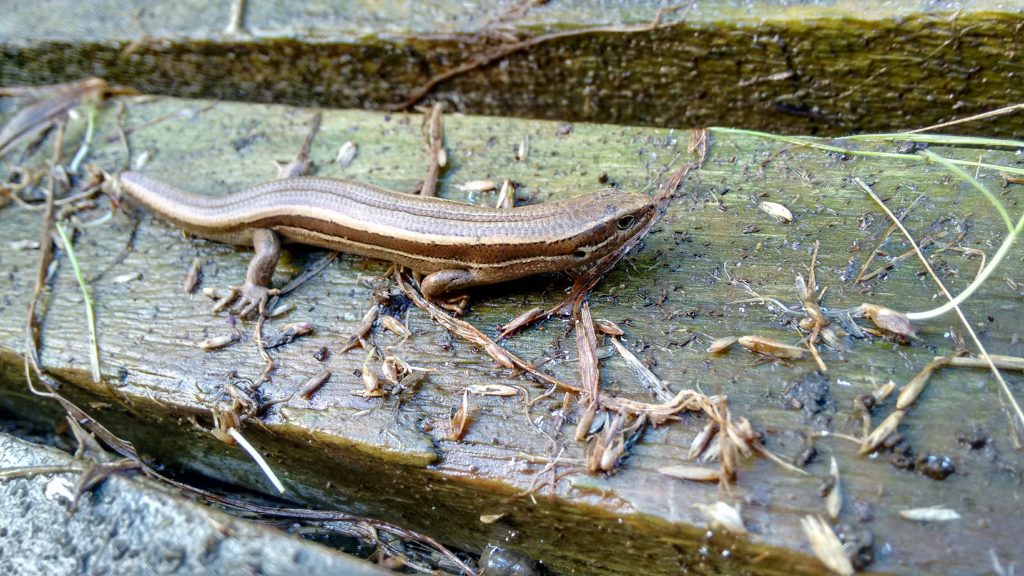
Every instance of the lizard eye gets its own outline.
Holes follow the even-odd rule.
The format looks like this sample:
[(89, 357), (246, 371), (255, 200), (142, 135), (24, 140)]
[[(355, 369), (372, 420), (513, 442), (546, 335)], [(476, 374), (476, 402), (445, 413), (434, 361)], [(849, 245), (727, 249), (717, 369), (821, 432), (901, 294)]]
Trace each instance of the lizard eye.
[(617, 222), (618, 229), (622, 230), (626, 230), (634, 225), (636, 221), (635, 217), (631, 215), (621, 217)]

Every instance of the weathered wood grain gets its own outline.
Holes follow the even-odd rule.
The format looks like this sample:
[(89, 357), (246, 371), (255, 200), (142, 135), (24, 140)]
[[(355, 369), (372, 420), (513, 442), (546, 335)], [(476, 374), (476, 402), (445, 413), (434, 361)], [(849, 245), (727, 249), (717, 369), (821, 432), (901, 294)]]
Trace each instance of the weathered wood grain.
[[(359, 399), (362, 352), (336, 353), (370, 302), (365, 280), (387, 271), (384, 264), (347, 256), (286, 298), (298, 308), (265, 328), (270, 335), (291, 321), (311, 321), (316, 334), (272, 352), (279, 367), (260, 391), (269, 399), (281, 398), (326, 365), (335, 375), (311, 401), (294, 398), (244, 430), (289, 487), (288, 498), (308, 505), (338, 507), (391, 520), (473, 551), (492, 541), (543, 560), (554, 572), (600, 574), (702, 572), (819, 573), (799, 526), (801, 515), (825, 513), (819, 491), (832, 454), (839, 460), (846, 499), (841, 521), (874, 534), (875, 570), (901, 573), (978, 571), (990, 565), (989, 549), (1003, 561), (1020, 561), (1022, 453), (1012, 450), (996, 389), (984, 370), (940, 370), (901, 428), (916, 453), (949, 456), (957, 471), (943, 482), (894, 468), (881, 458), (856, 457), (856, 445), (826, 438), (806, 478), (762, 460), (747, 461), (731, 494), (742, 503), (749, 539), (706, 534), (704, 515), (692, 505), (729, 498), (719, 487), (687, 483), (657, 474), (660, 467), (685, 463), (687, 448), (706, 420), (690, 416), (646, 433), (614, 476), (574, 473), (525, 497), (549, 458), (580, 462), (584, 447), (572, 441), (573, 418), (554, 430), (562, 395), (538, 402), (527, 415), (523, 398), (472, 398), (473, 422), (461, 443), (445, 439), (448, 418), (468, 383), (523, 385), (533, 398), (543, 390), (497, 366), (478, 350), (450, 339), (419, 310), (407, 313), (413, 337), (394, 349), (412, 364), (434, 369), (420, 389), (400, 402)], [(734, 415), (750, 418), (770, 449), (788, 458), (800, 453), (804, 435), (821, 430), (859, 434), (852, 398), (890, 380), (903, 384), (934, 356), (951, 350), (950, 330), (963, 334), (953, 317), (924, 326), (910, 346), (883, 340), (848, 340), (846, 352), (821, 351), (830, 371), (821, 375), (811, 359), (773, 365), (737, 351), (716, 359), (703, 352), (714, 336), (759, 334), (798, 344), (792, 321), (755, 304), (729, 304), (750, 296), (736, 284), (745, 281), (757, 292), (796, 305), (795, 275), (806, 275), (813, 241), (822, 240), (818, 281), (832, 310), (868, 301), (917, 311), (941, 301), (916, 261), (905, 260), (880, 279), (858, 287), (849, 281), (890, 223), (850, 180), (860, 176), (897, 210), (919, 199), (904, 221), (917, 236), (994, 253), (1006, 229), (978, 193), (937, 166), (825, 153), (755, 138), (712, 134), (707, 162), (687, 178), (680, 196), (639, 252), (606, 277), (591, 297), (593, 314), (624, 325), (628, 342), (675, 391), (689, 387), (728, 395)], [(189, 422), (209, 426), (210, 407), (227, 408), (223, 386), (236, 376), (254, 378), (263, 368), (252, 342), (205, 354), (195, 342), (234, 330), (224, 315), (210, 316), (206, 299), (181, 294), (181, 281), (195, 256), (203, 262), (202, 287), (238, 283), (249, 253), (191, 238), (146, 214), (117, 213), (109, 222), (80, 231), (75, 247), (97, 306), (103, 385), (90, 383), (82, 297), (64, 257), (43, 297), (42, 359), (47, 368), (67, 383), (63, 391), (159, 462), (261, 490), (271, 489), (250, 460)], [(470, 180), (511, 178), (520, 184), (519, 201), (540, 202), (593, 189), (602, 174), (625, 188), (650, 192), (667, 172), (690, 161), (687, 131), (515, 120), (448, 115), (445, 124), (450, 163), (440, 194), (474, 202), (493, 202), (491, 195), (460, 192), (456, 185)], [(274, 176), (271, 160), (291, 158), (305, 136), (312, 110), (157, 98), (128, 99), (126, 125), (137, 126), (176, 111), (171, 118), (130, 133), (133, 157), (148, 153), (146, 172), (200, 193), (216, 194)], [(418, 116), (329, 110), (312, 150), (318, 174), (352, 177), (400, 190), (412, 190), (426, 169)], [(12, 242), (37, 238), (41, 215), (9, 204), (0, 209), (0, 404), (23, 417), (46, 420), (55, 412), (25, 392), (21, 357), (25, 313), (38, 253), (12, 249)], [(1022, 279), (1024, 263), (1018, 246), (995, 278), (964, 309), (991, 353), (1022, 355), (1023, 302), (1002, 278)], [(486, 331), (531, 306), (555, 304), (570, 281), (552, 275), (476, 291), (468, 320)], [(575, 343), (560, 320), (511, 339), (506, 346), (567, 380), (575, 379)], [(113, 170), (124, 161), (111, 105), (101, 111), (89, 160)], [(932, 247), (926, 252), (955, 292), (978, 271), (978, 259)], [(619, 359), (602, 362), (605, 389), (633, 398), (651, 399)], [(898, 510), (939, 504), (959, 510), (961, 521), (929, 526), (900, 519)], [(931, 148), (951, 157), (1020, 166), (1015, 151)], [(1022, 189), (983, 169), (979, 175), (1018, 216)], [(275, 281), (282, 283), (319, 257), (320, 251), (290, 249)], [(759, 200), (779, 201), (796, 215), (793, 224), (780, 224), (756, 208)], [(347, 139), (359, 144), (358, 156), (347, 171), (330, 164)], [(73, 154), (85, 123), (81, 118), (69, 127), (65, 154)], [(989, 438), (975, 451), (958, 441), (962, 434)], [(896, 236), (882, 248), (890, 257), (908, 249)], [(517, 163), (515, 149), (529, 136), (529, 159)], [(116, 275), (140, 271), (139, 281), (115, 283)], [(505, 514), (493, 525), (478, 521), (483, 514)], [(332, 352), (324, 363), (312, 357), (324, 345)], [(1007, 375), (1019, 398), (1021, 375)], [(891, 403), (877, 412), (876, 423), (892, 410)], [(47, 146), (28, 162), (44, 162)], [(248, 339), (251, 325), (237, 326)]]
[[(225, 34), (233, 2), (49, 1), (12, 3), (0, 24), (0, 85), (55, 83), (94, 75), (147, 92), (174, 96), (373, 109), (401, 102), (433, 76), (472, 61), (496, 47), (551, 32), (578, 32), (511, 54), (438, 86), (432, 97), (468, 113), (669, 127), (727, 125), (794, 133), (829, 134), (915, 128), (1018, 103), (1023, 44), (1021, 3), (977, 0), (939, 2), (727, 0), (697, 2), (692, 9), (667, 15), (665, 29), (643, 30), (659, 9), (681, 4), (670, 0), (623, 2), (558, 1), (515, 11), (529, 3), (511, 0), (497, 2), (247, 1), (243, 34)], [(1011, 135), (1024, 132), (1019, 115), (985, 123), (985, 133)]]

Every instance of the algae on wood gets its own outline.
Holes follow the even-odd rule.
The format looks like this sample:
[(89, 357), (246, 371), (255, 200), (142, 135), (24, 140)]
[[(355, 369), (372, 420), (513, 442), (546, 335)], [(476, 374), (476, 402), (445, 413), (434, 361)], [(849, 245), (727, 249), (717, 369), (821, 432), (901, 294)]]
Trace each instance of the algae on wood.
[[(873, 532), (877, 571), (969, 571), (989, 564), (989, 549), (1005, 562), (1022, 561), (1018, 536), (1024, 528), (1018, 494), (1023, 455), (1011, 448), (997, 393), (985, 371), (940, 371), (901, 429), (917, 453), (950, 456), (958, 471), (942, 482), (889, 466), (883, 458), (857, 458), (855, 444), (821, 439), (807, 478), (760, 459), (747, 462), (731, 492), (742, 504), (750, 538), (707, 537), (699, 505), (729, 497), (716, 486), (689, 484), (657, 474), (657, 468), (684, 463), (690, 442), (706, 421), (692, 415), (646, 433), (614, 476), (568, 474), (551, 493), (544, 465), (559, 454), (562, 462), (581, 464), (584, 446), (572, 441), (572, 418), (556, 431), (561, 394), (525, 409), (523, 398), (472, 398), (473, 422), (461, 443), (447, 440), (447, 422), (468, 383), (522, 385), (534, 398), (542, 389), (498, 367), (477, 349), (452, 339), (417, 309), (407, 315), (414, 336), (395, 350), (411, 364), (435, 369), (415, 393), (386, 401), (359, 399), (361, 352), (336, 353), (371, 301), (366, 281), (387, 271), (385, 264), (347, 256), (287, 297), (299, 306), (288, 317), (267, 323), (267, 335), (300, 319), (315, 324), (316, 334), (271, 352), (279, 366), (260, 392), (268, 399), (282, 398), (326, 365), (335, 375), (311, 401), (292, 399), (244, 430), (300, 502), (382, 517), (472, 551), (494, 541), (542, 560), (557, 573), (625, 574), (723, 570), (783, 574), (821, 572), (799, 528), (800, 516), (825, 512), (819, 491), (831, 454), (839, 460), (846, 500), (841, 519), (855, 530)], [(863, 178), (896, 210), (915, 204), (904, 221), (916, 235), (939, 241), (926, 251), (956, 293), (980, 266), (970, 255), (935, 249), (943, 243), (993, 252), (1006, 233), (989, 204), (939, 166), (827, 153), (752, 137), (713, 135), (704, 167), (691, 173), (675, 202), (639, 252), (608, 275), (591, 296), (593, 313), (626, 327), (628, 344), (676, 391), (689, 387), (728, 396), (734, 415), (749, 417), (770, 449), (788, 458), (798, 454), (812, 431), (860, 433), (852, 398), (888, 381), (904, 384), (932, 357), (952, 350), (950, 332), (962, 333), (952, 318), (925, 326), (909, 347), (883, 340), (849, 340), (846, 352), (822, 351), (830, 371), (822, 375), (811, 360), (766, 365), (741, 352), (714, 359), (703, 351), (714, 336), (760, 334), (797, 344), (792, 321), (750, 302), (743, 286), (796, 305), (795, 277), (806, 273), (813, 241), (822, 240), (817, 280), (831, 309), (868, 301), (913, 310), (933, 306), (936, 289), (911, 259), (863, 287), (849, 282), (890, 223), (850, 179)], [(224, 446), (189, 420), (209, 426), (209, 409), (228, 406), (222, 387), (234, 377), (256, 377), (263, 367), (251, 341), (206, 354), (195, 343), (234, 329), (223, 315), (210, 316), (206, 299), (181, 295), (181, 280), (195, 256), (203, 262), (203, 287), (240, 281), (250, 253), (211, 242), (186, 239), (173, 227), (140, 212), (137, 230), (125, 214), (79, 232), (76, 249), (97, 305), (103, 386), (92, 385), (88, 373), (88, 342), (78, 287), (63, 264), (43, 298), (42, 363), (65, 382), (64, 394), (94, 410), (97, 418), (164, 464), (266, 491), (266, 480), (240, 450)], [(450, 164), (440, 193), (461, 200), (492, 202), (490, 195), (458, 191), (456, 185), (471, 180), (513, 178), (521, 201), (540, 202), (597, 188), (601, 176), (628, 189), (651, 192), (669, 171), (689, 161), (687, 131), (451, 116), (445, 122)], [(270, 161), (291, 158), (305, 137), (311, 110), (169, 99), (126, 99), (132, 156), (149, 155), (143, 171), (199, 193), (216, 194), (274, 176)], [(426, 167), (418, 116), (331, 110), (311, 150), (320, 175), (351, 177), (398, 190), (414, 190)], [(0, 250), (0, 361), (3, 405), (26, 418), (52, 418), (54, 411), (27, 393), (22, 378), (23, 315), (35, 274), (35, 252)], [(990, 352), (1024, 356), (1018, 334), (1024, 319), (1020, 295), (1002, 280), (990, 283), (964, 307)], [(485, 330), (532, 306), (556, 304), (569, 281), (555, 275), (476, 290), (468, 320)], [(561, 320), (510, 339), (507, 346), (566, 380), (575, 380), (575, 347)], [(110, 105), (102, 111), (90, 161), (112, 169), (124, 162)], [(39, 215), (10, 205), (0, 208), (0, 245), (38, 237)], [(605, 389), (633, 398), (650, 399), (621, 361), (611, 359), (601, 369)], [(957, 509), (962, 520), (937, 527), (900, 519), (898, 510), (938, 504)], [(1015, 151), (932, 148), (949, 157), (1020, 167)], [(276, 279), (281, 284), (319, 257), (319, 251), (290, 249)], [(983, 169), (979, 175), (1019, 215), (1020, 188)], [(779, 224), (757, 208), (762, 199), (782, 203), (797, 216), (793, 224)], [(347, 139), (359, 144), (359, 155), (347, 171), (330, 163)], [(997, 276), (1020, 280), (1024, 270), (1019, 247)], [(65, 148), (73, 152), (85, 122), (70, 125)], [(909, 248), (895, 236), (882, 249), (891, 257)], [(529, 137), (528, 161), (515, 161), (517, 145)], [(142, 279), (119, 284), (114, 277), (136, 270)], [(331, 353), (323, 363), (313, 357), (325, 345)], [(480, 521), (481, 515), (504, 515), (492, 525)]]
[[(551, 32), (581, 31), (513, 54), (437, 86), (432, 96), (463, 112), (566, 120), (679, 127), (729, 125), (791, 133), (834, 134), (922, 127), (1020, 102), (1022, 4), (981, 0), (962, 2), (865, 2), (705, 1), (665, 17), (668, 27), (643, 31), (659, 9), (679, 4), (671, 2), (551, 2), (516, 13), (517, 2), (246, 2), (246, 35), (225, 35), (231, 7), (228, 2), (83, 2), (55, 0), (13, 4), (0, 22), (0, 85), (53, 83), (97, 75), (151, 94), (355, 108), (379, 108), (400, 102), (435, 75), (471, 61), (503, 43)], [(1020, 115), (971, 127), (993, 135), (1024, 133)]]

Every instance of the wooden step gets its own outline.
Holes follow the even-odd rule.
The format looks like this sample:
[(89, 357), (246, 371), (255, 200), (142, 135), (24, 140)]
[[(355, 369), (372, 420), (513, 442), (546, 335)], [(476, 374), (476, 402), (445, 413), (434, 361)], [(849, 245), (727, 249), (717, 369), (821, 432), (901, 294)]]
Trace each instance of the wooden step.
[[(13, 3), (0, 23), (0, 85), (60, 83), (94, 75), (153, 94), (259, 102), (380, 109), (405, 103), (431, 80), (468, 67), (430, 89), (423, 101), (440, 100), (465, 113), (683, 128), (722, 125), (813, 135), (917, 128), (1020, 103), (1021, 3), (978, 0), (952, 3), (872, 1), (799, 5), (779, 0), (698, 2), (664, 14), (658, 28), (652, 26), (658, 7), (669, 8), (669, 3), (502, 2), (243, 2), (241, 26), (230, 33), (233, 5), (195, 1), (82, 4), (73, 0)], [(989, 134), (1010, 136), (1024, 132), (1021, 114), (988, 121), (982, 128)]]
[[(801, 517), (826, 513), (820, 490), (833, 455), (839, 464), (845, 501), (840, 519), (858, 534), (873, 534), (874, 570), (902, 573), (969, 571), (991, 563), (989, 554), (1020, 564), (1018, 480), (1024, 457), (1011, 447), (1000, 395), (986, 370), (941, 369), (900, 427), (915, 455), (949, 457), (957, 470), (942, 482), (888, 464), (889, 455), (858, 457), (858, 446), (838, 438), (820, 438), (806, 477), (761, 458), (746, 459), (729, 490), (662, 476), (659, 468), (686, 464), (690, 443), (709, 420), (697, 413), (646, 431), (613, 475), (582, 471), (586, 445), (573, 441), (578, 407), (561, 420), (562, 393), (526, 405), (525, 397), (470, 397), (471, 424), (461, 441), (448, 439), (448, 421), (470, 383), (519, 386), (535, 401), (546, 389), (501, 367), (476, 347), (454, 338), (414, 306), (408, 309), (409, 340), (382, 331), (377, 340), (413, 365), (432, 370), (417, 391), (398, 398), (361, 399), (363, 350), (338, 353), (371, 302), (371, 283), (389, 270), (386, 263), (346, 255), (284, 299), (297, 308), (263, 328), (269, 338), (294, 321), (312, 322), (314, 334), (271, 351), (277, 367), (259, 390), (265, 400), (283, 399), (325, 367), (334, 375), (309, 401), (297, 397), (274, 407), (242, 430), (287, 485), (286, 498), (305, 506), (338, 508), (387, 519), (473, 552), (493, 542), (543, 561), (554, 573), (666, 574), (689, 570), (821, 573), (800, 526)], [(918, 338), (903, 346), (887, 338), (843, 339), (844, 351), (820, 347), (825, 373), (810, 358), (769, 363), (738, 349), (718, 358), (705, 352), (713, 338), (754, 334), (800, 346), (795, 320), (750, 300), (753, 294), (799, 306), (796, 278), (807, 277), (813, 243), (821, 240), (816, 280), (831, 311), (871, 302), (916, 312), (943, 301), (915, 258), (903, 258), (873, 281), (852, 284), (859, 268), (877, 247), (874, 269), (911, 248), (898, 233), (878, 247), (890, 222), (853, 179), (872, 186), (919, 240), (933, 238), (924, 251), (955, 294), (965, 287), (981, 268), (976, 249), (993, 257), (1007, 230), (984, 196), (937, 163), (927, 164), (902, 141), (801, 140), (712, 130), (706, 161), (686, 178), (678, 196), (639, 250), (605, 277), (589, 299), (594, 316), (622, 325), (629, 348), (676, 392), (690, 388), (727, 396), (733, 417), (748, 417), (771, 451), (788, 460), (798, 457), (811, 433), (861, 434), (853, 399), (891, 380), (902, 387), (935, 356), (952, 352), (951, 334), (965, 335), (954, 316), (919, 326)], [(42, 365), (65, 383), (61, 392), (169, 470), (187, 470), (270, 493), (274, 489), (242, 450), (222, 443), (209, 433), (211, 409), (228, 410), (227, 383), (256, 378), (265, 367), (251, 339), (253, 325), (211, 314), (207, 298), (182, 294), (182, 281), (195, 258), (202, 264), (201, 287), (233, 285), (242, 279), (250, 252), (192, 238), (142, 211), (122, 212), (78, 232), (74, 248), (95, 305), (103, 383), (91, 382), (89, 340), (81, 292), (64, 251), (40, 300)], [(495, 194), (460, 190), (470, 181), (513, 179), (519, 203), (543, 202), (613, 184), (650, 194), (673, 171), (693, 161), (690, 131), (447, 115), (444, 134), (450, 164), (439, 187), (441, 196), (478, 203), (493, 203)], [(308, 132), (311, 109), (135, 96), (100, 107), (87, 161), (112, 171), (126, 163), (196, 193), (217, 194), (274, 177), (272, 161), (292, 158)], [(419, 116), (329, 109), (310, 151), (319, 175), (351, 178), (409, 192), (424, 178), (426, 162)], [(23, 418), (55, 423), (58, 407), (27, 393), (23, 366), (25, 314), (35, 281), (40, 232), (41, 214), (9, 202), (0, 212), (0, 405)], [(983, 289), (963, 306), (989, 352), (1021, 356), (1023, 254), (1016, 246)], [(530, 307), (555, 305), (572, 281), (555, 274), (475, 290), (466, 320), (487, 333)], [(511, 338), (505, 346), (565, 381), (578, 382), (575, 337), (562, 319)], [(739, 502), (749, 535), (736, 538), (708, 529), (702, 506), (719, 500)], [(654, 401), (617, 355), (601, 363), (603, 388), (612, 395)], [(955, 160), (1021, 168), (1018, 150), (930, 145), (928, 150)], [(1006, 183), (998, 171), (980, 168), (977, 177), (1019, 217), (1020, 184)], [(323, 251), (292, 247), (274, 278), (280, 286), (322, 257)], [(933, 505), (955, 508), (962, 519), (941, 525), (907, 521), (898, 512)], [(4, 175), (17, 163), (38, 168), (49, 159), (53, 134), (31, 157), (19, 149), (5, 157)], [(73, 157), (86, 130), (84, 108), (65, 132), (63, 158)], [(244, 341), (222, 350), (203, 352), (197, 342), (237, 331)], [(758, 208), (765, 200), (786, 206), (795, 219), (782, 223)], [(358, 154), (346, 170), (332, 162), (345, 141), (356, 143)], [(122, 104), (132, 158), (128, 162), (115, 125)], [(870, 156), (809, 148), (800, 143), (889, 154)], [(85, 222), (105, 216), (107, 203), (76, 216)], [(875, 425), (894, 410), (892, 398), (874, 413)], [(517, 162), (517, 150), (528, 139), (528, 157)], [(545, 466), (558, 460), (556, 483)]]

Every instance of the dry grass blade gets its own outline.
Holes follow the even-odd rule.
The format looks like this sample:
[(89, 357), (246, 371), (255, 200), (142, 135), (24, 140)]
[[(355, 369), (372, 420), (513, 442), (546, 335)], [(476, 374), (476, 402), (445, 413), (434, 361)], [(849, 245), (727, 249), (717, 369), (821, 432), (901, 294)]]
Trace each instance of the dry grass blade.
[(974, 121), (1010, 114), (1020, 110), (1024, 110), (1024, 103), (1019, 103), (983, 113), (970, 116), (960, 119), (937, 124), (909, 131), (905, 134), (915, 134), (944, 128)]
[(596, 399), (600, 392), (600, 375), (596, 353), (597, 345), (590, 308), (588, 302), (583, 302), (580, 311), (580, 318), (575, 321), (576, 340), (579, 357), (580, 386), (591, 400)]
[[(503, 365), (520, 370), (528, 374), (539, 382), (555, 387), (560, 390), (579, 394), (583, 393), (582, 388), (562, 381), (542, 372), (513, 353), (502, 348), (471, 324), (455, 318), (428, 300), (409, 285), (409, 281), (403, 272), (399, 271), (396, 275), (396, 282), (409, 299), (419, 308), (424, 311), (435, 321), (455, 335), (483, 349), (493, 357), (499, 356)], [(690, 390), (683, 390), (676, 394), (669, 402), (654, 404), (616, 397), (601, 393), (599, 399), (600, 405), (614, 411), (626, 410), (628, 414), (644, 414), (652, 424), (657, 425), (666, 421), (683, 410), (696, 411), (704, 410), (705, 406), (723, 401), (724, 397), (709, 397)]]
[(801, 519), (801, 525), (814, 552), (826, 567), (833, 572), (842, 576), (850, 576), (854, 575), (854, 569), (850, 560), (847, 556), (840, 541), (831, 528), (822, 518), (808, 515)]
[(83, 296), (90, 339), (90, 371), (94, 383), (101, 384), (101, 376), (99, 360), (98, 340), (93, 303), (83, 275), (74, 251), (70, 236), (67, 233), (63, 224), (58, 222), (55, 226), (63, 244)]
[(664, 402), (671, 400), (673, 396), (671, 389), (646, 366), (620, 341), (618, 337), (613, 336), (610, 340), (612, 345), (619, 353), (642, 385), (653, 392), (657, 400)]
[(286, 490), (284, 486), (274, 473), (260, 453), (234, 428), (229, 428), (227, 432), (251, 457), (258, 465), (280, 494), (283, 494)]
[[(999, 368), (1005, 370), (1020, 371), (1024, 371), (1024, 357), (1015, 357), (1011, 356), (990, 354), (988, 359)], [(952, 367), (981, 368), (989, 368), (989, 362), (982, 358), (964, 357), (958, 357), (949, 359), (948, 365)]]
[[(927, 259), (921, 253), (914, 238), (869, 186), (859, 178), (854, 178), (857, 185), (868, 194), (886, 213), (900, 229), (904, 235), (915, 249), (924, 267), (949, 301), (963, 325), (971, 337), (980, 354), (987, 362), (993, 374), (996, 378), (1012, 410), (1011, 419), (1011, 430), (1017, 431), (1024, 430), (1024, 412), (1013, 395), (1009, 386), (981, 343), (975, 331), (957, 303), (957, 299), (952, 296), (933, 269)], [(1024, 215), (1015, 229), (1014, 227), (987, 268), (981, 273), (972, 286), (980, 285), (1009, 249), (1014, 237), (1024, 226)], [(1024, 444), (1024, 437), (1018, 433), (1013, 433), (1010, 438), (1019, 449)], [(958, 298), (965, 297), (969, 289), (961, 293)]]

